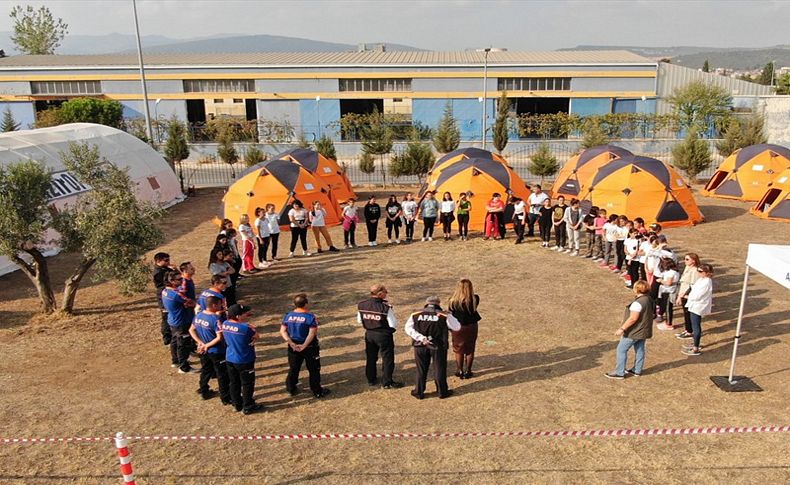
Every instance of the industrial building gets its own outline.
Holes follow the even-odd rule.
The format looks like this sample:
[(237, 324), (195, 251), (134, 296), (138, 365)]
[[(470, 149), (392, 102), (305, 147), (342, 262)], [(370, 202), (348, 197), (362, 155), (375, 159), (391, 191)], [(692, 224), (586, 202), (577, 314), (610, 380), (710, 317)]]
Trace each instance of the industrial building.
[[(230, 116), (255, 120), (286, 121), (310, 137), (324, 135), (340, 140), (337, 122), (345, 113), (396, 112), (413, 124), (435, 127), (449, 101), (464, 140), (480, 140), (484, 104), (489, 126), (493, 122), (496, 100), (504, 89), (516, 114), (569, 112), (584, 116), (617, 112), (657, 113), (667, 111), (663, 100), (675, 87), (700, 78), (727, 87), (739, 104), (772, 92), (769, 87), (660, 63), (626, 51), (567, 51), (533, 52), (493, 51), (438, 52), (426, 51), (390, 52), (381, 50), (356, 52), (223, 54), (158, 54), (144, 57), (151, 115), (160, 118), (176, 117), (197, 125), (212, 117)], [(0, 109), (10, 108), (16, 120), (26, 128), (34, 123), (36, 113), (76, 96), (93, 96), (118, 100), (124, 107), (124, 118), (142, 118), (143, 98), (136, 54), (122, 55), (81, 55), (15, 56), (0, 59)]]

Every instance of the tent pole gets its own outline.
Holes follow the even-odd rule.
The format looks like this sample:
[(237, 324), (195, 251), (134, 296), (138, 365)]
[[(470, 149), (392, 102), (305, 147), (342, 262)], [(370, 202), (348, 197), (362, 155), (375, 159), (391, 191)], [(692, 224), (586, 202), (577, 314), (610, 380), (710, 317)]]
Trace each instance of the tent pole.
[(733, 351), (728, 379), (731, 384), (735, 384), (734, 379), (737, 352), (743, 316), (750, 269), (749, 265), (747, 263), (745, 270), (741, 297), (733, 346)]

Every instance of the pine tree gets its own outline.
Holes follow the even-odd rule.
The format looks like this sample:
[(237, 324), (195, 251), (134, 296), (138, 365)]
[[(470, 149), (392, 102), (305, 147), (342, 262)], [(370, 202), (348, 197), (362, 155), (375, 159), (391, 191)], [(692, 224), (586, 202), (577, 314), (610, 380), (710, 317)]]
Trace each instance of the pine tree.
[(310, 143), (307, 139), (304, 133), (305, 132), (300, 132), (298, 137), (297, 140), (297, 144), (298, 148), (306, 149), (310, 149), (311, 147)]
[(332, 139), (326, 135), (322, 135), (315, 143), (315, 150), (320, 154), (326, 158), (331, 159), (336, 161), (337, 157), (336, 150)]
[(389, 169), (390, 174), (395, 177), (406, 176), (417, 176), (420, 183), (422, 183), (423, 179), (430, 169), (435, 160), (433, 152), (429, 144), (421, 141), (419, 131), (413, 130), (405, 151), (394, 156), (390, 164)]
[(167, 140), (164, 149), (165, 159), (172, 164), (178, 163), (188, 158), (190, 153), (186, 138), (186, 129), (182, 122), (174, 117), (169, 120), (167, 128)]
[(706, 59), (703, 64), (702, 69), (703, 72), (710, 72), (710, 65), (708, 59)]
[(370, 174), (374, 173), (375, 169), (375, 160), (372, 154), (368, 152), (363, 150), (362, 154), (359, 160), (359, 170), (366, 174)]
[(219, 145), (217, 149), (217, 152), (221, 160), (231, 166), (232, 172), (232, 177), (235, 178), (235, 170), (234, 166), (239, 160), (238, 154), (233, 144), (233, 138), (231, 133), (227, 129), (219, 135)]
[(719, 154), (723, 156), (728, 156), (738, 149), (748, 146), (767, 142), (767, 138), (764, 131), (764, 117), (758, 113), (745, 119), (739, 119), (735, 118), (731, 119), (725, 128), (724, 132), (723, 139), (716, 143), (716, 148)]
[(723, 138), (716, 143), (716, 148), (719, 154), (726, 157), (742, 146), (741, 124), (738, 119), (732, 118), (724, 129)]
[(267, 160), (268, 156), (261, 150), (257, 147), (253, 145), (246, 150), (244, 154), (244, 164), (248, 167), (252, 167)]
[(532, 174), (541, 177), (541, 185), (545, 177), (555, 175), (559, 169), (559, 164), (557, 158), (552, 153), (550, 149), (546, 143), (541, 143), (537, 151), (532, 155), (529, 170)]
[(16, 131), (20, 128), (20, 124), (16, 122), (10, 109), (7, 105), (3, 114), (2, 124), (0, 124), (0, 128), (3, 132), (7, 132)]
[(501, 154), (508, 142), (508, 138), (509, 134), (508, 129), (508, 121), (510, 113), (510, 101), (508, 100), (506, 91), (503, 91), (498, 101), (496, 118), (493, 130), (493, 144), (499, 154)]
[(774, 62), (770, 62), (765, 65), (760, 74), (757, 83), (764, 85), (772, 85), (774, 76)]
[(607, 144), (609, 139), (603, 130), (600, 123), (597, 120), (591, 119), (585, 121), (583, 128), (583, 136), (581, 146), (584, 149)]
[(443, 116), (440, 121), (433, 139), (434, 148), (441, 153), (448, 153), (458, 148), (460, 141), (460, 131), (453, 115), (451, 103), (447, 102)]
[(696, 182), (697, 175), (702, 172), (710, 166), (712, 161), (708, 144), (698, 136), (699, 130), (690, 129), (684, 141), (674, 146), (672, 150), (673, 161), (673, 165), (685, 172), (688, 177), (692, 182)]

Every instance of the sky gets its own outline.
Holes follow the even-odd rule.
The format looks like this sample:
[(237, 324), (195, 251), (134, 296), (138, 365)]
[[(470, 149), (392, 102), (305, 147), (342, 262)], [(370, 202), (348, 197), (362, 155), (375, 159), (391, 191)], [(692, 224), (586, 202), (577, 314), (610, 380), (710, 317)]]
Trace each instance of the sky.
[[(610, 1), (448, 0), (421, 1), (413, 0), (347, 1), (265, 0), (137, 0), (142, 34), (182, 38), (206, 37), (217, 34), (271, 34), (353, 44), (364, 42), (384, 42), (404, 44), (431, 50), (461, 50), (485, 46), (503, 47), (513, 50), (548, 50), (579, 45), (599, 45), (759, 47), (790, 43), (787, 26), (790, 15), (790, 0), (653, 1), (637, 0)], [(69, 0), (50, 0), (45, 3), (55, 15), (68, 23), (70, 34), (134, 33), (130, 0), (97, 1)], [(7, 15), (0, 15), (0, 31), (11, 31), (11, 22)], [(24, 2), (1, 0), (0, 12), (9, 12), (13, 6)]]

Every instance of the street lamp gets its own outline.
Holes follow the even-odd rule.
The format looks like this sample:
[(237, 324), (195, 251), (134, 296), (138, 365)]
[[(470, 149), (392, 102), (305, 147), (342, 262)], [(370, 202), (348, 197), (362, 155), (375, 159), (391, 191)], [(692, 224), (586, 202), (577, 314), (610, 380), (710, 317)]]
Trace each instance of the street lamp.
[(484, 54), (483, 88), (482, 106), (481, 125), (482, 150), (486, 148), (487, 115), (486, 111), (487, 91), (487, 64), (488, 54), (491, 52), (502, 52), (508, 50), (504, 48), (496, 48), (488, 47), (483, 49), (476, 49), (476, 52), (483, 52)]
[(161, 143), (161, 133), (159, 127), (158, 109), (158, 105), (162, 100), (162, 98), (158, 98), (155, 100), (154, 109), (154, 118), (156, 122), (156, 135), (157, 143)]
[(150, 144), (154, 143), (150, 116), (148, 95), (145, 74), (143, 55), (140, 37), (139, 24), (136, 4), (136, 0), (132, 0), (133, 11), (138, 58), (141, 83), (142, 87), (144, 110), (144, 114), (146, 125), (146, 133)]
[(318, 139), (322, 138), (321, 137), (321, 133), (320, 112), (320, 100), (321, 100), (320, 96), (316, 96), (315, 99), (316, 100), (317, 112), (318, 133)]

